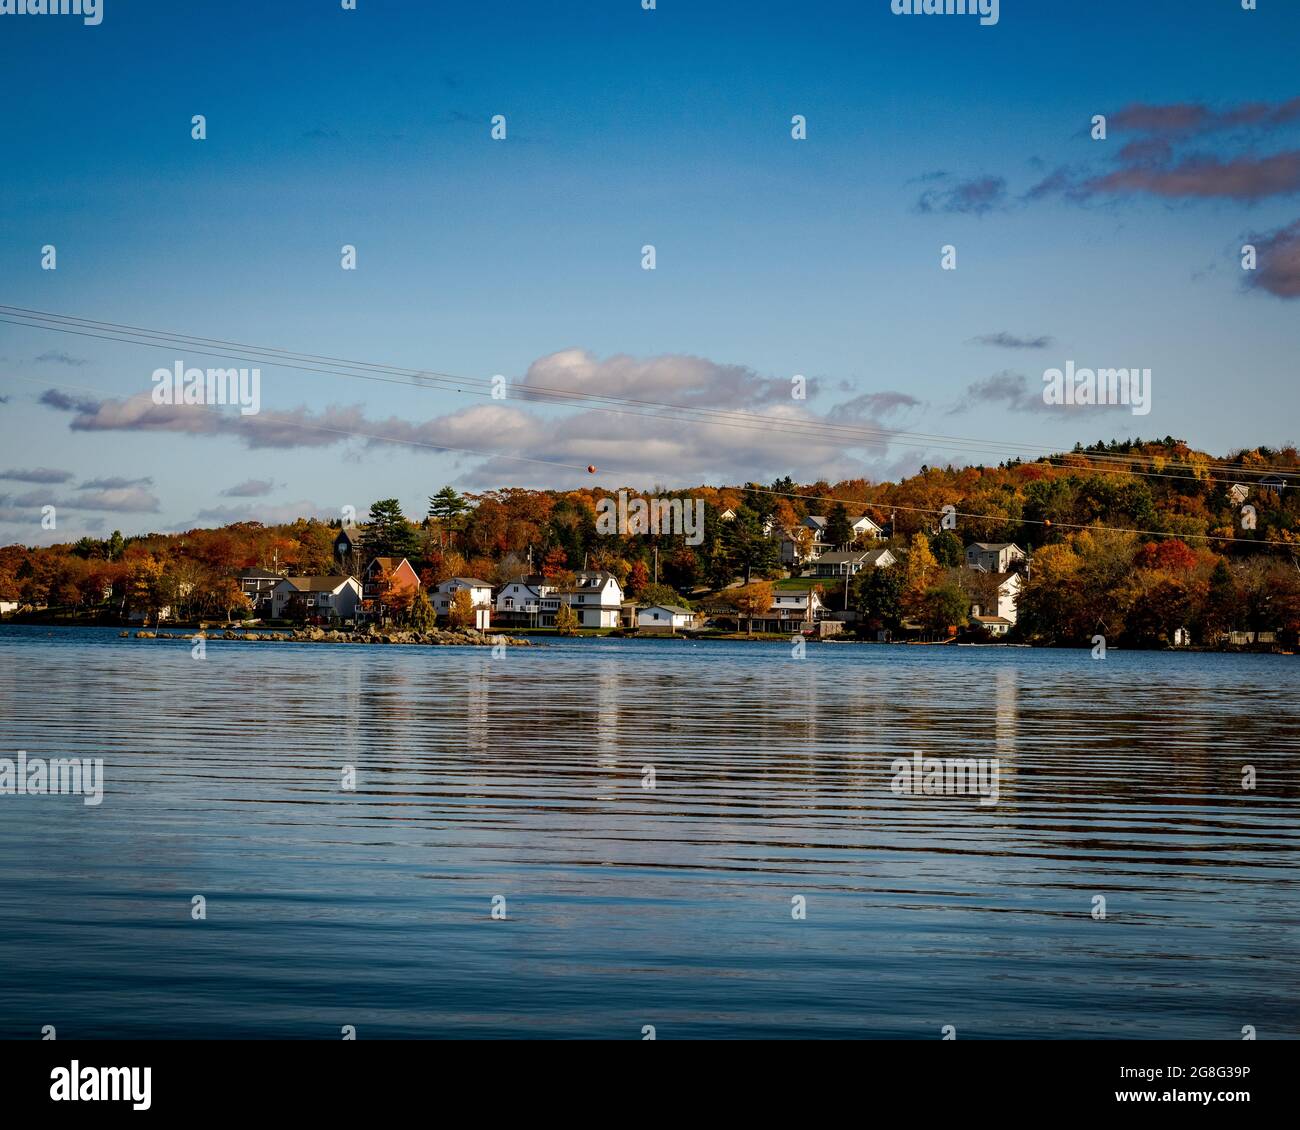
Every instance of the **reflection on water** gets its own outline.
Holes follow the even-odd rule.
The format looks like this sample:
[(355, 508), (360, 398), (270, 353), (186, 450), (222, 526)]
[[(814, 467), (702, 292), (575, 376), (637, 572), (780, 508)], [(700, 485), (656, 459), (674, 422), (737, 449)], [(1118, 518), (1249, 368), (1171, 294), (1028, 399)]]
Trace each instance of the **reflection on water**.
[[(935, 1039), (951, 1023), (960, 1037), (1237, 1037), (1251, 1023), (1263, 1038), (1300, 1036), (1297, 865), (1300, 723), (1293, 658), (1089, 652), (811, 645), (799, 660), (787, 644), (581, 640), (507, 651), (210, 642), (203, 662), (182, 642), (120, 640), (115, 632), (0, 628), (0, 755), (104, 757), (105, 803), (88, 809), (76, 797), (0, 797), (0, 1036), (30, 1037), (52, 1023), (62, 1036), (289, 1036), (333, 1039), (349, 1023), (363, 1036), (639, 1036), (648, 1023), (660, 1036), (875, 1036)], [(889, 762), (919, 749), (928, 757), (998, 757), (1001, 802), (982, 808), (974, 797), (893, 795)], [(339, 788), (344, 765), (357, 766), (356, 792)], [(208, 899), (207, 921), (189, 917), (194, 894)], [(791, 918), (792, 896), (807, 898), (807, 920)], [(494, 895), (506, 897), (507, 920), (490, 918)], [(1106, 896), (1106, 920), (1091, 917), (1093, 895)], [(1241, 788), (1245, 765), (1256, 768), (1258, 788)]]

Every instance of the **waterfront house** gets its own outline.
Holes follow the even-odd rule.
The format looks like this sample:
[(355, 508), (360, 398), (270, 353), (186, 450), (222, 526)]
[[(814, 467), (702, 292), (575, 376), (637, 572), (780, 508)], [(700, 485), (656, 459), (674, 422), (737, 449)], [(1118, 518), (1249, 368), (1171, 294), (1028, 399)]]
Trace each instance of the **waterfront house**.
[(299, 602), (306, 618), (355, 620), (362, 597), (362, 587), (354, 576), (300, 576), (282, 578), (271, 592), (272, 617), (282, 619), (290, 606)]
[(1004, 573), (1010, 570), (1013, 564), (1025, 560), (1026, 556), (1025, 551), (1013, 543), (984, 543), (976, 542), (967, 547), (965, 551), (966, 567), (990, 573)]
[(494, 600), (494, 619), (497, 623), (510, 626), (540, 626), (541, 598), (555, 591), (557, 586), (541, 574), (526, 574), (513, 578), (497, 590)]
[(388, 607), (406, 608), (420, 587), (419, 577), (407, 558), (380, 556), (372, 559), (367, 565), (362, 575), (362, 585), (364, 606), (363, 613), (366, 618), (382, 619)]
[(555, 591), (557, 586), (540, 574), (530, 574), (516, 577), (500, 588), (496, 596), (494, 613), (497, 623), (504, 626), (523, 627), (537, 627), (542, 625), (542, 599)]
[(276, 585), (283, 579), (282, 575), (262, 568), (248, 568), (239, 571), (235, 576), (241, 590), (248, 599), (254, 615), (263, 616), (270, 614), (272, 602), (271, 595)]
[(1012, 626), (1012, 622), (1004, 617), (997, 615), (983, 615), (979, 603), (971, 606), (970, 620), (971, 624), (980, 626), (993, 636), (1002, 636), (1007, 634)]
[(1023, 577), (1015, 572), (988, 573), (977, 570), (951, 570), (949, 576), (955, 578), (973, 602), (981, 607), (986, 614), (1007, 621), (1008, 629), (1017, 622), (1017, 601), (1023, 587)]
[(436, 613), (440, 618), (449, 618), (453, 598), (458, 591), (465, 590), (469, 591), (474, 611), (474, 622), (471, 626), (481, 631), (489, 628), (491, 624), (492, 604), (492, 586), (487, 582), (476, 578), (452, 577), (438, 584), (433, 591), (432, 603)]
[(652, 605), (637, 609), (636, 617), (637, 627), (642, 634), (664, 633), (669, 635), (678, 630), (695, 628), (695, 612), (680, 606), (672, 605)]
[[(816, 588), (805, 585), (795, 588), (783, 588), (778, 582), (773, 589), (773, 603), (765, 614), (753, 618), (752, 625), (742, 617), (737, 618), (738, 624), (760, 632), (802, 632), (814, 630), (816, 623), (827, 616), (828, 611)], [(730, 615), (735, 616), (734, 610)]]
[(604, 570), (579, 571), (573, 585), (557, 589), (542, 599), (543, 625), (553, 626), (560, 606), (565, 603), (570, 606), (578, 618), (579, 626), (586, 628), (619, 628), (623, 593), (622, 587), (612, 573)]

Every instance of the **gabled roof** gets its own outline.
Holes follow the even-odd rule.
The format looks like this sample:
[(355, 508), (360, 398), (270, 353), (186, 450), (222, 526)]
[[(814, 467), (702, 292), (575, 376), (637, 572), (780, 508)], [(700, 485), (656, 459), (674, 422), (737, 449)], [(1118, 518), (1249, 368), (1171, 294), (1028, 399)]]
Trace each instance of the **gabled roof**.
[(987, 543), (977, 542), (967, 547), (968, 553), (971, 549), (987, 552), (997, 552), (1005, 549), (1012, 548), (1018, 550), (1023, 553), (1020, 547), (1014, 543)]
[(371, 559), (368, 568), (372, 569), (377, 565), (381, 568), (390, 571), (398, 569), (404, 563), (413, 570), (413, 566), (410, 566), (409, 560), (405, 557), (398, 558), (389, 556), (378, 556)]
[(239, 571), (236, 575), (238, 579), (246, 580), (251, 579), (272, 579), (277, 581), (283, 579), (282, 575), (259, 567), (251, 567)]
[(454, 583), (470, 587), (490, 588), (493, 586), (489, 582), (476, 578), (458, 577), (447, 578), (436, 587), (441, 588), (446, 585)]
[(299, 592), (334, 592), (354, 578), (346, 576), (299, 576), (281, 578)]
[(861, 561), (867, 557), (867, 551), (841, 551), (824, 553), (817, 559), (816, 564), (821, 565), (826, 564), (831, 565), (857, 562)]
[(692, 610), (679, 606), (666, 604), (645, 605), (638, 611), (648, 611), (656, 609), (665, 610), (677, 615), (691, 616), (693, 614)]

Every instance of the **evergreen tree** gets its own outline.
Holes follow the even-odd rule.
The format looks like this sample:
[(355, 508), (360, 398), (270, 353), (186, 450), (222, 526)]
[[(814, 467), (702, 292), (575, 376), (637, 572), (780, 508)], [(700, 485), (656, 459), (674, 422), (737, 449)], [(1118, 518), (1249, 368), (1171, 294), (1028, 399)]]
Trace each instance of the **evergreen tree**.
[(366, 537), (365, 548), (370, 557), (382, 556), (407, 557), (416, 555), (418, 548), (418, 539), (415, 531), (403, 515), (399, 501), (395, 498), (374, 502), (370, 508)]
[(726, 524), (723, 535), (723, 556), (730, 574), (743, 573), (745, 583), (749, 585), (753, 572), (768, 573), (777, 567), (780, 552), (775, 540), (764, 535), (760, 518), (753, 510), (743, 506), (737, 509), (736, 519)]
[(824, 541), (839, 548), (851, 544), (854, 539), (854, 534), (847, 510), (843, 503), (835, 503), (828, 514), (824, 534)]

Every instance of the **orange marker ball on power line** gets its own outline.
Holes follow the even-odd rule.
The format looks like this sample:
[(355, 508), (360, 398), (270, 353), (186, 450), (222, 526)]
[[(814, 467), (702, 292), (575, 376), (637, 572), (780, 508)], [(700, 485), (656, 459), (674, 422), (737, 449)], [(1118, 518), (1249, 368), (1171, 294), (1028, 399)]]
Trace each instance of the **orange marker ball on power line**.
[(588, 473), (595, 474), (598, 468), (594, 465), (588, 465), (587, 469)]

